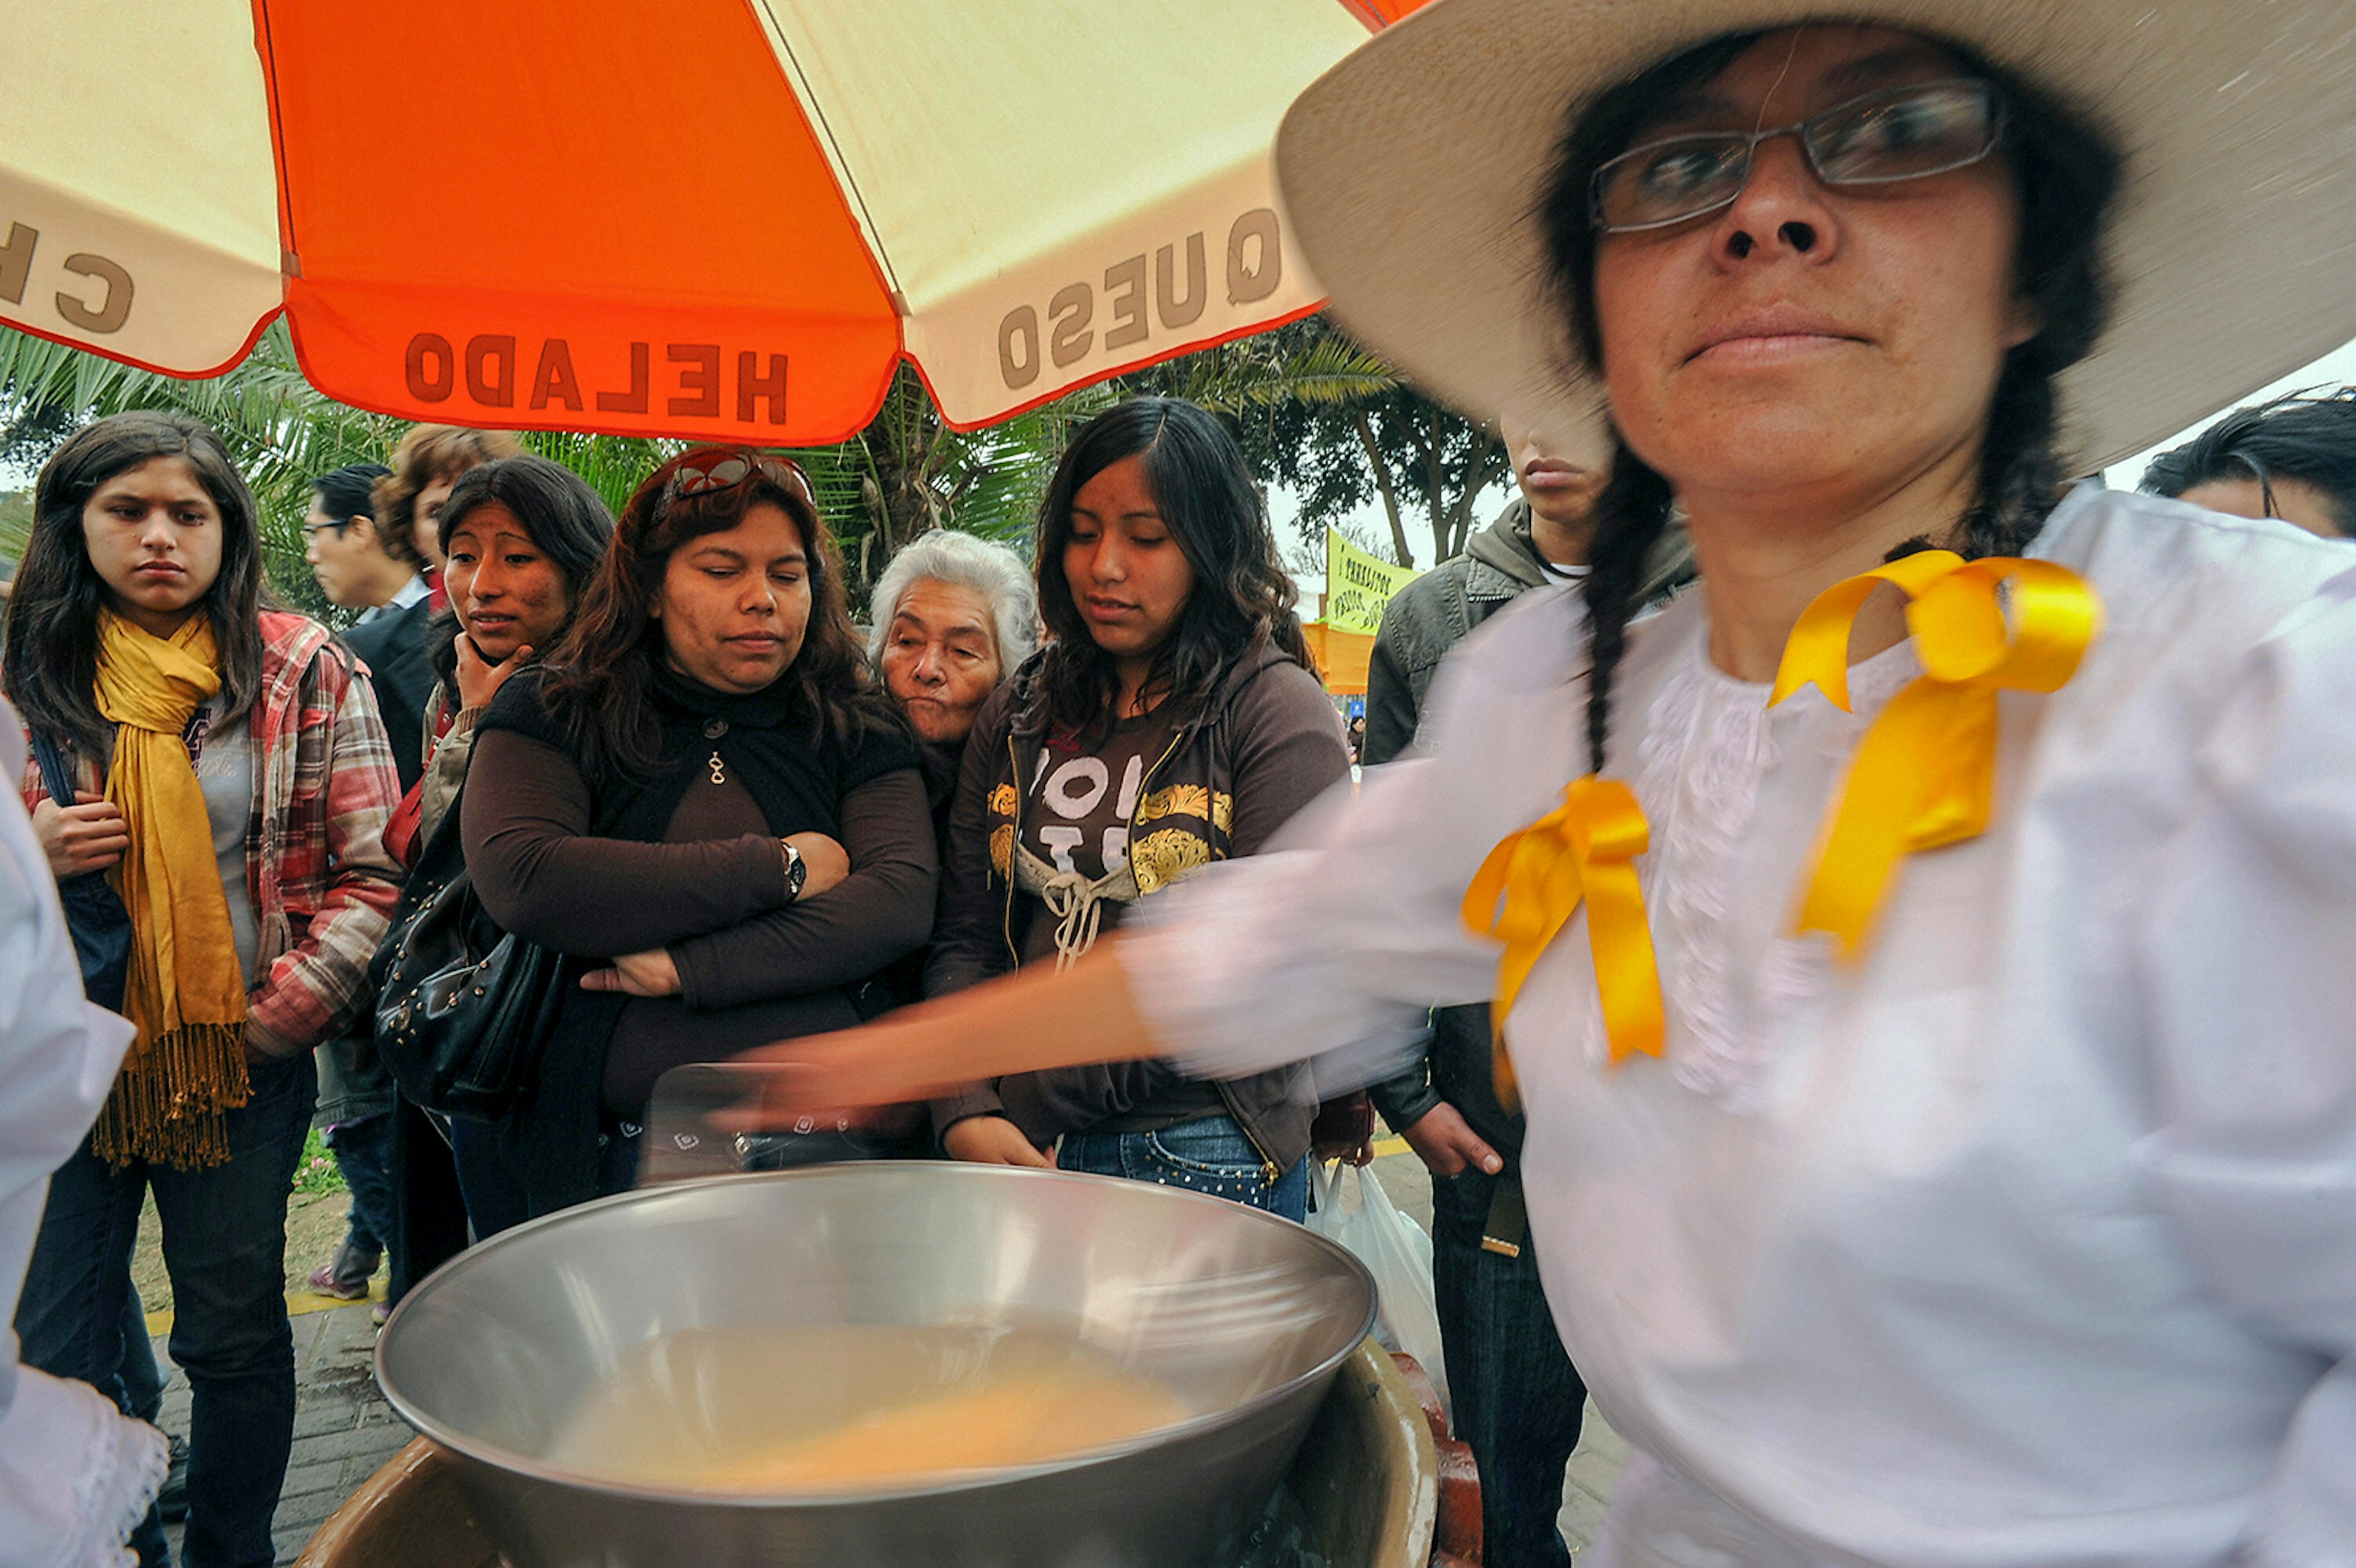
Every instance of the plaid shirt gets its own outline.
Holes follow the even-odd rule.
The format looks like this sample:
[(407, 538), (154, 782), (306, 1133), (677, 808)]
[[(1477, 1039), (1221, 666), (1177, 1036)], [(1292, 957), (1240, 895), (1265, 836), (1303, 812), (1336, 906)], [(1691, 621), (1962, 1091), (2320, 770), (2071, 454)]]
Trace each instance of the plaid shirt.
[[(383, 829), (400, 794), (387, 736), (368, 681), (356, 678), (352, 658), (324, 627), (298, 614), (264, 611), (259, 620), (264, 645), (262, 690), (250, 717), (255, 749), (255, 796), (247, 833), (247, 890), (259, 925), (261, 982), (249, 995), (249, 1040), (267, 1055), (286, 1056), (337, 1037), (361, 1008), (368, 965), (385, 933), (402, 874), (381, 846)], [(70, 754), (78, 789), (102, 789), (100, 760)], [(37, 765), (28, 761), (20, 788), (28, 809), (47, 797)]]

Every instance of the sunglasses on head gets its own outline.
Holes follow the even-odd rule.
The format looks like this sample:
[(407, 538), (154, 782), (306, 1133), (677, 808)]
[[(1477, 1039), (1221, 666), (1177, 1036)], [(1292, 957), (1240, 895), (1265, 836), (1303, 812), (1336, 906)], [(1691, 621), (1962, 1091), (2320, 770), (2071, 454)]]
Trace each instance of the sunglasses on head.
[(1747, 133), (1702, 133), (1672, 136), (1644, 144), (1606, 162), (1597, 170), (1590, 186), (1591, 222), (1602, 232), (1628, 232), (1667, 227), (1723, 209), (1735, 202), (1748, 179), (1756, 148), (1765, 141), (1790, 134), (1798, 138), (1811, 170), (1830, 187), (1890, 185), (1956, 170), (1985, 159), (1998, 144), (2003, 121), (1994, 90), (1987, 81), (1955, 79), (1927, 81), (1866, 94), (1791, 124)]
[(785, 489), (817, 512), (814, 492), (803, 469), (791, 459), (768, 454), (722, 450), (677, 466), (664, 488), (667, 499), (689, 498), (731, 489), (763, 477)]

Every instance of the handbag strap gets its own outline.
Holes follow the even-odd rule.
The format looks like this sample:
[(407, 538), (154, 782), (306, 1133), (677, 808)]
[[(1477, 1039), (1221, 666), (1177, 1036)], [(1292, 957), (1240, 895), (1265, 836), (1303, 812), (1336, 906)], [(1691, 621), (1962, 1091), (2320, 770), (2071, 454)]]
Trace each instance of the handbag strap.
[(77, 804), (78, 793), (74, 786), (72, 770), (53, 741), (44, 733), (33, 731), (30, 734), (31, 746), (48, 792), (59, 807), (70, 807)]

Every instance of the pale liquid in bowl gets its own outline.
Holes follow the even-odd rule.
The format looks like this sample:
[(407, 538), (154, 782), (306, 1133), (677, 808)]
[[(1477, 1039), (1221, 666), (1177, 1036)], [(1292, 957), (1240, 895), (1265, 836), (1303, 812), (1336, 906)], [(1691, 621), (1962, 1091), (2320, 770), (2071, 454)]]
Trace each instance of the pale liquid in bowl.
[(741, 1494), (830, 1491), (905, 1484), (929, 1477), (1031, 1465), (1083, 1452), (1184, 1421), (1197, 1413), (1166, 1385), (1126, 1370), (1064, 1328), (876, 1326), (696, 1328), (658, 1337), (643, 1345), (571, 1416), (546, 1456), (552, 1464), (626, 1484)]

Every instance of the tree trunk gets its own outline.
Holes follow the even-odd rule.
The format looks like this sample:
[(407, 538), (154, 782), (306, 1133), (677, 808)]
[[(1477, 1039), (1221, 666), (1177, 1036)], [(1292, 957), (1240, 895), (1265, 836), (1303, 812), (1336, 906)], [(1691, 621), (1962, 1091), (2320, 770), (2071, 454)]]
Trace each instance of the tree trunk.
[(1450, 525), (1452, 543), (1450, 555), (1462, 554), (1469, 546), (1470, 535), (1478, 520), (1475, 509), (1486, 488), (1510, 471), (1502, 441), (1476, 428), (1474, 438), (1477, 443), (1469, 464), (1464, 486), (1452, 506)]
[(1401, 566), (1412, 566), (1412, 555), (1406, 538), (1395, 481), (1372, 429), (1365, 407), (1356, 405), (1351, 411), (1356, 433), (1372, 469), (1376, 487), (1383, 504), (1392, 538), (1396, 562)]
[(936, 523), (930, 469), (937, 450), (940, 426), (923, 389), (904, 368), (882, 411), (861, 436), (873, 472), (873, 491), (865, 496), (872, 533), (862, 544), (853, 581), (846, 584), (852, 604), (863, 603), (874, 581), (900, 549)]
[(1426, 421), (1426, 439), (1420, 445), (1421, 463), (1425, 472), (1424, 493), (1435, 549), (1434, 565), (1451, 558), (1458, 551), (1451, 547), (1444, 445), (1447, 414), (1436, 404), (1429, 405)]

